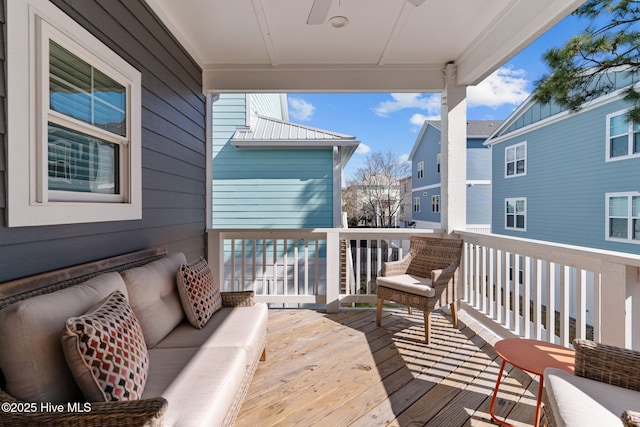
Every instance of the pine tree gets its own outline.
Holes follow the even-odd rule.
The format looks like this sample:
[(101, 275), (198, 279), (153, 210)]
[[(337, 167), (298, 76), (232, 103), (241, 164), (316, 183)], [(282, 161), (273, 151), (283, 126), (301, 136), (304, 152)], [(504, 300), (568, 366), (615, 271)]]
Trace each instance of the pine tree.
[[(580, 109), (584, 103), (615, 90), (612, 71), (625, 71), (636, 77), (640, 64), (640, 1), (624, 0), (588, 0), (573, 13), (578, 16), (589, 20), (589, 24), (583, 32), (572, 37), (563, 47), (548, 49), (542, 57), (552, 71), (536, 82), (534, 99), (543, 103), (555, 102), (564, 107), (576, 111)], [(625, 92), (625, 99), (632, 106), (628, 118), (640, 124), (640, 92), (632, 85)]]

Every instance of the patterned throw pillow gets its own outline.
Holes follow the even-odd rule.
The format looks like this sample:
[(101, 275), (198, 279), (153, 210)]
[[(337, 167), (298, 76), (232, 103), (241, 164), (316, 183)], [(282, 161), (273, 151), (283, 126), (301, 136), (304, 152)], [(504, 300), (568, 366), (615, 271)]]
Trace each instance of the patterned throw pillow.
[(104, 300), (81, 316), (68, 319), (66, 323), (66, 332), (62, 338), (63, 351), (70, 369), (85, 398), (89, 401), (119, 401), (140, 399), (147, 379), (149, 363), (147, 348), (141, 328), (124, 294), (120, 291), (114, 291)]
[(198, 329), (202, 329), (214, 313), (223, 306), (220, 291), (214, 280), (212, 273), (205, 259), (201, 257), (198, 260), (189, 264), (182, 264), (177, 273), (177, 279), (178, 289), (182, 305), (187, 318), (192, 325)]

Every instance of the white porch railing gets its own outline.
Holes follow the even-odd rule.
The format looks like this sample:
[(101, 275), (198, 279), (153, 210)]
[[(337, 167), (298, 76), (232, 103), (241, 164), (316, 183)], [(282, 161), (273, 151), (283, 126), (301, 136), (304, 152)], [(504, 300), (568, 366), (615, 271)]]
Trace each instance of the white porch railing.
[(382, 269), (382, 262), (400, 259), (408, 248), (411, 235), (433, 235), (438, 232), (431, 230), (397, 229), (337, 229), (265, 230), (208, 230), (209, 262), (217, 267), (217, 279), (224, 291), (241, 290), (254, 290), (256, 300), (273, 304), (325, 304), (328, 311), (337, 311), (340, 304), (375, 304), (375, 279)]
[(463, 307), (490, 327), (499, 329), (499, 333), (558, 342), (568, 347), (572, 338), (579, 337), (631, 348), (640, 348), (640, 256), (496, 235), (456, 232), (465, 241), (461, 298)]
[[(462, 231), (454, 233), (465, 241), (459, 291), (462, 308), (503, 336), (513, 335), (553, 341), (568, 345), (574, 336), (592, 338), (597, 341), (640, 349), (640, 256), (488, 234)], [(328, 312), (337, 311), (342, 304), (375, 304), (375, 278), (381, 272), (383, 261), (399, 259), (406, 253), (411, 235), (441, 235), (441, 231), (416, 229), (336, 229), (283, 230), (209, 230), (209, 259), (224, 290), (255, 290), (256, 300), (274, 304), (325, 305)], [(553, 325), (553, 333), (548, 333), (548, 325)]]

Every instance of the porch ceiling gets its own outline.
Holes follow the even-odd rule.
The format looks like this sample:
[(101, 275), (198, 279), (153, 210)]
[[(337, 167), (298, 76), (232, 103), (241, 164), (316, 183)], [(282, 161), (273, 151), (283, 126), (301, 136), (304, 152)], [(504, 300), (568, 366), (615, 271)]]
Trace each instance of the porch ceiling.
[(447, 62), (457, 63), (457, 84), (462, 85), (475, 85), (533, 40), (576, 8), (583, 0), (427, 0), (417, 7), (407, 0), (332, 0), (327, 17), (342, 16), (348, 18), (349, 24), (341, 29), (334, 28), (327, 22), (317, 25), (306, 24), (314, 0), (145, 0), (203, 68), (204, 92), (299, 91), (439, 91), (444, 88), (442, 70)]

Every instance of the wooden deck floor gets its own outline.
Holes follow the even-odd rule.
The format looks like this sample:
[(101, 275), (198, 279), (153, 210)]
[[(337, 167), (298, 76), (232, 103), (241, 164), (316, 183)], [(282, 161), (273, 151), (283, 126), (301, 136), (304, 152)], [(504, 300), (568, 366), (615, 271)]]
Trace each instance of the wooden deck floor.
[[(349, 309), (333, 315), (309, 310), (270, 310), (266, 361), (260, 363), (235, 426), (367, 426), (451, 426), (494, 426), (489, 415), (489, 405), (500, 362), (491, 345), (498, 339), (461, 312), (458, 329), (454, 329), (449, 318), (438, 312), (433, 314), (432, 344), (426, 345), (423, 340), (424, 330), (421, 311), (409, 316), (406, 311), (385, 311), (381, 328), (375, 327), (375, 311)], [(535, 412), (535, 397), (537, 382), (518, 368), (509, 368), (509, 374), (504, 381), (496, 405), (496, 414), (517, 425), (532, 425)]]

